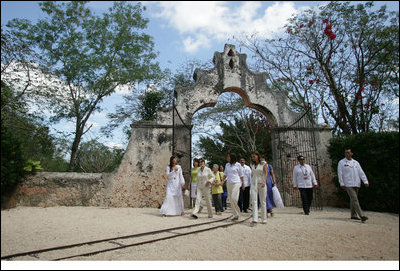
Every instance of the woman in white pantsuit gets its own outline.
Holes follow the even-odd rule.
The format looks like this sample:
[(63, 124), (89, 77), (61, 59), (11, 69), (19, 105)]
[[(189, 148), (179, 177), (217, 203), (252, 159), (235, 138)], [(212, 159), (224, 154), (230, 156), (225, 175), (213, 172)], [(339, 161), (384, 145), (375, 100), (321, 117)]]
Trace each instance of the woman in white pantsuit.
[(267, 189), (266, 185), (267, 173), (265, 166), (266, 162), (260, 162), (260, 155), (255, 152), (251, 154), (252, 159), (251, 170), (252, 168), (251, 190), (250, 189), (252, 204), (252, 221), (249, 226), (255, 226), (258, 221), (258, 211), (257, 196), (264, 200), (260, 200), (261, 204), (260, 209), (261, 207), (261, 219), (263, 224), (267, 223), (266, 208), (266, 200)]
[(177, 164), (177, 159), (175, 156), (171, 156), (170, 161), (170, 165), (166, 167), (166, 177), (168, 181), (167, 185), (166, 196), (160, 210), (160, 214), (163, 216), (169, 216), (184, 215), (184, 206), (182, 193), (182, 189), (186, 185), (183, 177), (182, 170), (181, 166)]
[(210, 168), (206, 167), (205, 164), (205, 160), (202, 158), (199, 159), (200, 165), (200, 169), (198, 170), (197, 177), (197, 195), (194, 209), (191, 216), (196, 219), (198, 218), (197, 214), (199, 213), (201, 205), (202, 198), (204, 197), (208, 212), (208, 217), (211, 218), (213, 217), (212, 213), (211, 194), (211, 185), (214, 180), (214, 175)]
[(232, 220), (238, 220), (240, 212), (240, 209), (238, 205), (238, 201), (239, 197), (240, 189), (245, 189), (244, 178), (243, 171), (241, 165), (237, 162), (237, 158), (235, 154), (231, 153), (232, 154), (228, 154), (227, 159), (228, 162), (225, 167), (224, 174), (224, 178), (226, 182), (228, 193), (228, 199), (231, 205), (233, 213), (233, 217)]

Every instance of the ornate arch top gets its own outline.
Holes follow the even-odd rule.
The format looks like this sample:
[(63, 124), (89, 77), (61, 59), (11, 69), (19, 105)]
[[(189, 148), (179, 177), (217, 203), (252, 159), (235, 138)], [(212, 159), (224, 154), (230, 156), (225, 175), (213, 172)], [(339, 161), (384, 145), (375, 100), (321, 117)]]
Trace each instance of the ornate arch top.
[(267, 116), (273, 126), (277, 127), (286, 126), (296, 120), (299, 115), (288, 108), (286, 94), (272, 90), (266, 85), (267, 73), (253, 73), (248, 69), (246, 61), (247, 55), (239, 53), (235, 48), (235, 45), (225, 44), (223, 52), (215, 52), (213, 58), (214, 68), (210, 70), (206, 70), (196, 69), (193, 76), (195, 83), (192, 87), (182, 87), (178, 86), (175, 88), (176, 96), (176, 107), (180, 114), (184, 119), (186, 123), (190, 123), (194, 113), (200, 109), (209, 106), (214, 106), (217, 102), (219, 95), (225, 92), (236, 92), (243, 98), (247, 106), (258, 110)]

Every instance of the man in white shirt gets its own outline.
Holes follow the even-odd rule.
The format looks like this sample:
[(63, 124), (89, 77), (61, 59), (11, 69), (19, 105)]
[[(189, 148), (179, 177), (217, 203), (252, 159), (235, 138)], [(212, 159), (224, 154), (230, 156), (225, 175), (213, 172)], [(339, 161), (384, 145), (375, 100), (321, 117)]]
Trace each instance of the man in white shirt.
[(364, 223), (368, 218), (364, 214), (360, 206), (358, 199), (358, 192), (361, 185), (361, 179), (368, 189), (369, 185), (368, 180), (365, 174), (360, 165), (356, 160), (352, 159), (353, 154), (350, 148), (345, 148), (345, 158), (339, 161), (338, 166), (338, 176), (340, 187), (344, 190), (346, 190), (350, 198), (351, 219), (360, 220)]
[(294, 167), (293, 172), (293, 187), (298, 188), (300, 193), (303, 207), (304, 214), (309, 215), (311, 205), (313, 197), (313, 188), (318, 186), (316, 179), (311, 167), (307, 164), (305, 164), (305, 160), (304, 156), (300, 155), (297, 158), (299, 164)]
[(244, 177), (244, 182), (245, 188), (240, 190), (238, 204), (241, 212), (247, 213), (248, 211), (250, 199), (250, 192), (251, 176), (252, 172), (251, 168), (247, 165), (244, 163), (246, 162), (244, 158), (240, 158), (240, 165), (241, 165)]

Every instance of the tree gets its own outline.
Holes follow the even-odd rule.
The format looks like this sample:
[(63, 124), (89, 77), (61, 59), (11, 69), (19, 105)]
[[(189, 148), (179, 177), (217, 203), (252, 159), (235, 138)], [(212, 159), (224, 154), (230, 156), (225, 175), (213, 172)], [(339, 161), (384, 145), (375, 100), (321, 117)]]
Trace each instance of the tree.
[(66, 171), (67, 168), (59, 150), (56, 139), (49, 134), (49, 129), (38, 116), (29, 113), (28, 105), (23, 96), (19, 95), (21, 92), (14, 91), (3, 81), (1, 81), (1, 184), (1, 190), (2, 204), (5, 203), (7, 197), (26, 174), (34, 172), (38, 170), (45, 170), (50, 171), (55, 169), (58, 171)]
[(95, 140), (90, 140), (90, 141), (83, 143), (80, 148), (77, 156), (76, 171), (88, 172), (97, 173), (106, 172), (110, 172), (118, 167), (123, 157), (123, 150), (119, 149), (111, 149), (103, 144)]
[[(18, 93), (10, 88), (2, 81), (1, 102), (2, 109), (1, 114), (1, 120), (2, 128), (6, 130), (6, 134), (11, 134), (13, 139), (17, 142), (23, 159), (25, 163), (30, 160), (33, 161), (39, 161), (44, 170), (51, 171), (57, 169), (62, 171), (66, 171), (64, 158), (63, 160), (62, 146), (60, 148), (59, 140), (50, 134), (50, 129), (37, 114), (30, 113), (28, 103), (21, 99), (17, 99)], [(55, 168), (53, 167), (57, 164), (59, 165)]]
[(163, 79), (158, 79), (155, 84), (149, 85), (140, 89), (136, 89), (128, 94), (123, 96), (124, 102), (116, 107), (116, 112), (107, 114), (109, 121), (107, 126), (101, 128), (101, 131), (104, 135), (109, 136), (113, 130), (122, 125), (128, 139), (131, 136), (130, 125), (132, 121), (155, 121), (157, 116), (157, 110), (160, 108), (167, 107), (171, 104), (172, 88), (167, 88), (159, 83)]
[(243, 110), (244, 114), (239, 117), (235, 116), (233, 121), (228, 120), (224, 123), (222, 120), (219, 124), (223, 132), (216, 133), (212, 136), (200, 136), (200, 142), (199, 146), (204, 158), (210, 161), (210, 163), (222, 164), (226, 163), (226, 154), (230, 152), (235, 152), (238, 156), (243, 157), (249, 160), (251, 153), (255, 151), (266, 156), (268, 158), (272, 158), (271, 140), (270, 125), (265, 116), (258, 112), (249, 112), (249, 110)]
[(374, 11), (372, 1), (353, 6), (350, 2), (338, 2), (334, 1), (316, 10), (307, 10), (291, 18), (286, 26), (286, 33), (278, 35), (272, 39), (261, 39), (256, 36), (247, 37), (239, 41), (241, 45), (250, 50), (256, 59), (257, 69), (269, 73), (268, 83), (271, 87), (287, 93), (292, 106), (296, 109), (306, 111), (308, 104), (314, 105), (312, 111), (316, 119), (321, 118), (327, 124), (333, 127), (337, 134), (349, 135), (374, 130), (379, 131), (383, 130), (389, 121), (398, 115), (398, 105), (393, 102), (399, 97), (399, 32), (398, 13), (388, 12), (385, 5), (378, 10)]
[[(1, 79), (2, 89), (5, 87), (12, 88), (15, 93), (14, 99), (8, 99), (7, 102), (3, 101), (1, 110), (2, 112), (8, 107), (15, 107), (19, 103), (28, 101), (33, 96), (31, 87), (33, 78), (32, 77), (32, 72), (34, 74), (35, 66), (32, 60), (38, 56), (32, 49), (32, 44), (27, 41), (20, 35), (16, 34), (12, 34), (1, 26)], [(19, 74), (14, 71), (18, 70)]]
[(23, 170), (26, 161), (23, 156), (22, 149), (22, 145), (20, 141), (13, 136), (13, 134), (4, 127), (1, 124), (1, 191), (2, 205), (3, 203), (3, 197), (10, 193), (15, 186), (25, 174)]
[(139, 105), (140, 103), (142, 109), (140, 113), (139, 113), (142, 120), (148, 121), (152, 121), (156, 120), (157, 114), (156, 110), (160, 107), (161, 101), (165, 98), (165, 94), (161, 92), (155, 91), (151, 91), (153, 92), (148, 92), (143, 95), (139, 97)]
[(87, 2), (83, 1), (61, 2), (48, 1), (40, 3), (42, 10), (49, 16), (33, 25), (29, 22), (22, 20), (14, 19), (7, 24), (14, 36), (19, 36), (29, 43), (34, 43), (42, 58), (35, 59), (44, 73), (52, 75), (63, 84), (54, 91), (49, 88), (41, 93), (48, 99), (53, 116), (50, 121), (57, 122), (63, 119), (72, 120), (75, 124), (74, 139), (70, 151), (70, 161), (69, 170), (73, 171), (79, 145), (83, 136), (92, 126), (87, 127), (87, 123), (92, 113), (102, 110), (100, 104), (103, 99), (115, 92), (116, 88), (123, 85), (133, 85), (146, 79), (152, 78), (159, 69), (158, 64), (153, 62), (156, 56), (152, 49), (154, 45), (151, 37), (143, 32), (149, 21), (142, 16), (143, 9), (140, 3), (133, 6), (126, 2), (115, 2), (112, 8), (101, 16), (95, 16), (86, 6)]
[(138, 121), (145, 120), (152, 121), (156, 120), (156, 114), (158, 109), (163, 108), (172, 108), (173, 93), (176, 86), (187, 87), (191, 86), (195, 83), (192, 77), (196, 68), (211, 68), (210, 63), (201, 61), (196, 59), (190, 59), (180, 66), (175, 73), (167, 69), (159, 73), (156, 79), (144, 86), (142, 85), (135, 86), (135, 89), (130, 93), (124, 96), (124, 103), (116, 107), (116, 112), (108, 114), (107, 116), (110, 120), (107, 126), (102, 128), (101, 131), (107, 136), (116, 128), (123, 125), (123, 128), (129, 139), (130, 135), (130, 125), (132, 121)]

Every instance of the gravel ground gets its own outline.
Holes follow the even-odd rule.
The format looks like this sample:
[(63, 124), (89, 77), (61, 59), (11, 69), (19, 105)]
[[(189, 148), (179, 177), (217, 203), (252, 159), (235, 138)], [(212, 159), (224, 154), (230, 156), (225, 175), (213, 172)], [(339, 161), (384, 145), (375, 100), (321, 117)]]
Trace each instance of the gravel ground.
[[(364, 223), (350, 219), (350, 210), (326, 207), (321, 211), (312, 211), (309, 216), (302, 215), (302, 209), (293, 207), (275, 210), (275, 215), (264, 225), (260, 223), (254, 227), (249, 227), (249, 221), (229, 227), (163, 241), (75, 259), (72, 261), (333, 261), (399, 261), (399, 215), (367, 211), (366, 215), (370, 218)], [(31, 207), (19, 207), (1, 211), (1, 256), (14, 253), (81, 242), (111, 237), (127, 235), (160, 229), (221, 219), (231, 215), (230, 209), (218, 216), (209, 219), (204, 210), (197, 221), (190, 218), (190, 210), (186, 210), (184, 216), (170, 217), (160, 217), (157, 208), (113, 208), (91, 207), (51, 207), (47, 208)], [(63, 252), (59, 251), (40, 256), (41, 261), (63, 256)], [(24, 256), (17, 261), (39, 261), (31, 256)], [(79, 253), (82, 248), (74, 249), (74, 254)], [(247, 218), (250, 214), (243, 214), (241, 218)], [(105, 245), (96, 245), (97, 250)]]

